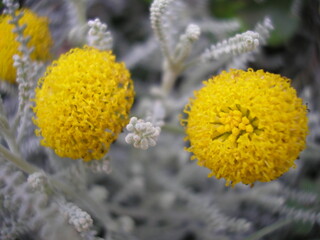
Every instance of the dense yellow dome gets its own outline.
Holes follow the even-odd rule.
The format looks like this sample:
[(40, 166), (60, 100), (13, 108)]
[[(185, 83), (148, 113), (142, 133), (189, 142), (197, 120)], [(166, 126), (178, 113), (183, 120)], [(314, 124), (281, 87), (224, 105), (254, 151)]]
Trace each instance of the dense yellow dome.
[[(27, 46), (34, 49), (31, 55), (31, 60), (44, 61), (50, 59), (50, 49), (52, 45), (52, 40), (48, 25), (48, 21), (46, 17), (42, 17), (38, 16), (30, 10), (24, 9), (17, 12), (23, 11), (23, 17), (19, 21), (20, 25), (26, 24), (26, 28), (24, 31), (24, 37), (30, 36), (31, 38)], [(0, 80), (4, 80), (14, 84), (16, 80), (16, 70), (13, 64), (13, 57), (15, 54), (19, 54), (18, 48), (20, 44), (15, 40), (17, 36), (16, 34), (12, 32), (14, 28), (14, 26), (8, 22), (12, 16), (4, 15), (0, 17), (0, 62), (1, 60), (0, 69)]]
[(56, 154), (62, 157), (68, 157), (74, 159), (81, 158), (86, 161), (97, 159), (101, 159), (108, 151), (111, 143), (116, 140), (123, 127), (127, 124), (129, 111), (133, 103), (134, 95), (133, 83), (130, 77), (130, 74), (123, 63), (117, 63), (113, 54), (109, 51), (101, 51), (94, 48), (86, 47), (82, 49), (73, 49), (63, 55), (48, 68), (44, 76), (40, 81), (36, 93), (34, 111), (36, 115), (35, 124), (39, 127), (37, 134), (43, 137), (41, 144), (50, 147), (55, 150)]
[(210, 176), (226, 179), (226, 185), (239, 183), (252, 184), (256, 181), (266, 182), (276, 179), (292, 167), (299, 154), (305, 147), (305, 141), (308, 130), (307, 123), (307, 110), (301, 99), (297, 97), (296, 91), (290, 85), (290, 80), (279, 75), (266, 72), (262, 70), (254, 71), (250, 68), (248, 71), (236, 70), (224, 71), (220, 74), (204, 82), (203, 88), (195, 92), (195, 96), (185, 108), (184, 112), (188, 115), (187, 119), (183, 119), (182, 123), (185, 127), (190, 146), (187, 150), (193, 153), (192, 159), (197, 158), (198, 164), (211, 170)]

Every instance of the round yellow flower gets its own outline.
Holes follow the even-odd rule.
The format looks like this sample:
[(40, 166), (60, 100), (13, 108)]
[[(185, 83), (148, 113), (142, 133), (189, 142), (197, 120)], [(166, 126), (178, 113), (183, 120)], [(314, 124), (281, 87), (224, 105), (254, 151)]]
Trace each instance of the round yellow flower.
[(44, 76), (40, 81), (36, 93), (34, 111), (36, 115), (35, 124), (39, 127), (37, 134), (43, 137), (41, 144), (50, 147), (55, 150), (56, 154), (62, 157), (68, 157), (74, 159), (81, 158), (86, 161), (100, 159), (108, 152), (110, 145), (116, 138), (128, 121), (128, 114), (134, 99), (134, 94), (133, 83), (130, 77), (130, 74), (123, 63), (117, 63), (113, 54), (109, 51), (101, 51), (94, 48), (86, 47), (82, 49), (73, 49), (63, 55), (48, 68)]
[(297, 97), (296, 92), (290, 85), (290, 80), (279, 75), (266, 72), (262, 70), (254, 71), (250, 68), (248, 71), (236, 70), (224, 71), (219, 75), (204, 82), (205, 87), (195, 92), (195, 96), (185, 108), (184, 112), (188, 114), (188, 118), (181, 121), (186, 127), (187, 138), (190, 142), (190, 146), (187, 150), (193, 153), (192, 159), (197, 158), (199, 166), (203, 166), (213, 171), (208, 175), (226, 179), (226, 185), (239, 183), (252, 184), (256, 181), (266, 182), (276, 179), (295, 165), (294, 161), (305, 147), (305, 141), (308, 130), (307, 123), (307, 110), (301, 99)]
[[(16, 12), (23, 11), (23, 17), (19, 21), (20, 26), (26, 23), (26, 28), (24, 31), (24, 37), (30, 36), (31, 38), (27, 45), (29, 48), (33, 47), (34, 49), (31, 55), (31, 60), (37, 60), (42, 61), (50, 59), (50, 49), (52, 45), (52, 41), (51, 36), (48, 25), (48, 21), (46, 17), (42, 17), (38, 16), (30, 10), (25, 9)], [(16, 77), (16, 70), (13, 66), (13, 56), (20, 53), (18, 49), (20, 45), (16, 40), (17, 35), (13, 32), (14, 26), (8, 22), (12, 16), (4, 15), (0, 17), (0, 62), (1, 60), (0, 69), (0, 79), (7, 81), (14, 84)]]

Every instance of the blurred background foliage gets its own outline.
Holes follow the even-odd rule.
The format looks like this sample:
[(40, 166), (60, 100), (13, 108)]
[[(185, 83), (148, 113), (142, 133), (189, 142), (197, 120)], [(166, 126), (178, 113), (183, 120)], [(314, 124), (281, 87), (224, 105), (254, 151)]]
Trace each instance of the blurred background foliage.
[(279, 45), (288, 40), (294, 33), (297, 27), (298, 23), (298, 18), (292, 14), (291, 9), (292, 4), (293, 0), (255, 0), (257, 1), (249, 0), (238, 0), (234, 1), (226, 0), (210, 0), (210, 8), (212, 15), (218, 18), (236, 18), (240, 20), (243, 24), (243, 30), (252, 28), (252, 25), (264, 18), (266, 16), (270, 17), (276, 27), (272, 33), (270, 38), (268, 42), (269, 45), (274, 46)]
[[(242, 22), (242, 30), (246, 30), (251, 28), (254, 24), (262, 19), (266, 16), (270, 17), (276, 27), (271, 36), (269, 40), (269, 45), (274, 46), (281, 45), (291, 37), (292, 37), (296, 30), (297, 30), (299, 19), (298, 17), (292, 14), (292, 8), (293, 0), (221, 0), (209, 0), (210, 12), (215, 18), (222, 19), (235, 18)], [(152, 0), (141, 0), (148, 4), (152, 3)]]

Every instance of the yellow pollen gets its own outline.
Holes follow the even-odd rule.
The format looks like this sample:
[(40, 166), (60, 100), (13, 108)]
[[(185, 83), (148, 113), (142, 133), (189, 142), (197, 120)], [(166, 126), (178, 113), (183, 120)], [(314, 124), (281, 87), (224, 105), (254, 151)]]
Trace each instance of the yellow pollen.
[(239, 125), (239, 121), (238, 121), (234, 119), (233, 119), (231, 124), (233, 125), (231, 126), (238, 126)]
[[(241, 135), (245, 133), (249, 133), (250, 134), (254, 132), (254, 128), (258, 130), (257, 122), (258, 122), (257, 118), (252, 118), (249, 113), (251, 112), (247, 109), (243, 108), (239, 104), (238, 106), (228, 107), (228, 112), (224, 112), (226, 111), (221, 109), (216, 115), (215, 120), (216, 125), (212, 140), (220, 140), (224, 141), (228, 139), (232, 142), (236, 142)], [(245, 117), (241, 111), (237, 110), (238, 107), (240, 107), (246, 115)], [(256, 122), (255, 128), (253, 126), (250, 122)]]
[(242, 130), (245, 130), (246, 129), (246, 125), (242, 122), (239, 124), (239, 128)]
[(232, 134), (234, 135), (238, 135), (240, 132), (239, 128), (236, 127), (232, 129)]
[(242, 123), (246, 125), (250, 122), (247, 117), (243, 117), (242, 119)]
[(239, 116), (237, 117), (242, 116), (242, 114), (239, 110), (235, 110), (232, 112), (234, 116)]
[(231, 130), (231, 128), (230, 124), (226, 124), (225, 127), (225, 132), (227, 132)]
[(223, 126), (219, 126), (217, 129), (218, 132), (221, 133), (225, 132), (225, 127)]
[(248, 133), (252, 133), (254, 129), (253, 129), (252, 125), (247, 125), (246, 128), (246, 132)]
[(221, 123), (226, 124), (227, 122), (225, 117), (221, 117), (220, 120)]
[(227, 116), (227, 114), (223, 112), (220, 112), (219, 115), (221, 118)]

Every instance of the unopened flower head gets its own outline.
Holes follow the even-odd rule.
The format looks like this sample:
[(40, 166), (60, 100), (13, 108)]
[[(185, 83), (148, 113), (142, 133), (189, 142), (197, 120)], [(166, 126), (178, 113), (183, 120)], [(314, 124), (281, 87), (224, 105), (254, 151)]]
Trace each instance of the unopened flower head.
[(32, 189), (37, 190), (43, 192), (48, 182), (47, 177), (44, 172), (36, 172), (29, 175), (27, 181), (29, 185), (30, 185)]
[(81, 49), (76, 48), (63, 55), (49, 67), (45, 75), (40, 81), (38, 88), (36, 89), (35, 106), (34, 111), (36, 115), (35, 123), (39, 128), (36, 133), (43, 137), (41, 144), (53, 148), (58, 156), (76, 159), (81, 158), (86, 161), (93, 160), (99, 160), (108, 152), (110, 145), (116, 138), (128, 121), (128, 114), (133, 102), (134, 96), (133, 83), (130, 77), (130, 74), (123, 63), (119, 63), (115, 61), (115, 56), (109, 51), (101, 51), (97, 49), (89, 47), (85, 47)]
[(126, 126), (127, 130), (131, 132), (126, 136), (125, 141), (129, 144), (133, 144), (134, 148), (139, 148), (145, 150), (149, 148), (151, 145), (151, 147), (155, 146), (159, 135), (162, 129), (158, 126), (154, 126), (151, 122), (146, 122), (142, 119), (137, 119), (136, 117), (132, 117), (130, 120), (129, 124)]
[(97, 18), (97, 19), (88, 21), (89, 30), (88, 32), (87, 39), (88, 45), (96, 48), (102, 50), (109, 50), (112, 48), (112, 44), (113, 40), (110, 31), (107, 30), (107, 25), (103, 23)]
[(77, 206), (72, 203), (65, 203), (60, 205), (60, 210), (63, 214), (69, 223), (69, 224), (73, 225), (78, 232), (85, 232), (89, 230), (93, 224), (93, 221), (90, 215), (86, 212), (81, 209)]
[[(48, 21), (47, 18), (38, 16), (30, 10), (24, 9), (22, 18), (18, 21), (20, 25), (27, 25), (23, 33), (24, 37), (30, 36), (30, 40), (27, 45), (30, 48), (35, 48), (31, 54), (31, 60), (43, 61), (47, 60), (51, 57), (50, 50), (52, 44), (52, 40), (48, 25)], [(0, 68), (0, 79), (5, 80), (9, 82), (14, 83), (16, 78), (16, 70), (13, 65), (13, 57), (15, 54), (19, 54), (19, 47), (20, 43), (15, 40), (17, 36), (13, 31), (15, 27), (8, 22), (11, 20), (11, 16), (7, 15), (0, 16), (0, 59), (1, 63)], [(20, 12), (19, 10), (17, 14)]]
[(266, 182), (276, 179), (295, 165), (294, 161), (305, 147), (305, 141), (308, 130), (307, 123), (307, 110), (301, 99), (297, 97), (296, 92), (290, 85), (290, 80), (279, 75), (266, 72), (262, 70), (254, 71), (250, 68), (248, 71), (236, 70), (224, 71), (219, 75), (204, 82), (204, 87), (195, 93), (195, 98), (190, 100), (184, 111), (189, 117), (181, 121), (186, 127), (187, 138), (190, 142), (190, 146), (187, 150), (193, 153), (192, 159), (197, 158), (200, 166), (206, 167), (212, 171), (208, 176), (215, 176), (219, 179), (225, 177), (227, 185), (241, 182), (245, 184), (252, 184), (256, 181)]
[(199, 39), (199, 38), (201, 31), (198, 25), (195, 24), (191, 24), (187, 26), (186, 32), (186, 36), (189, 40), (193, 42)]

